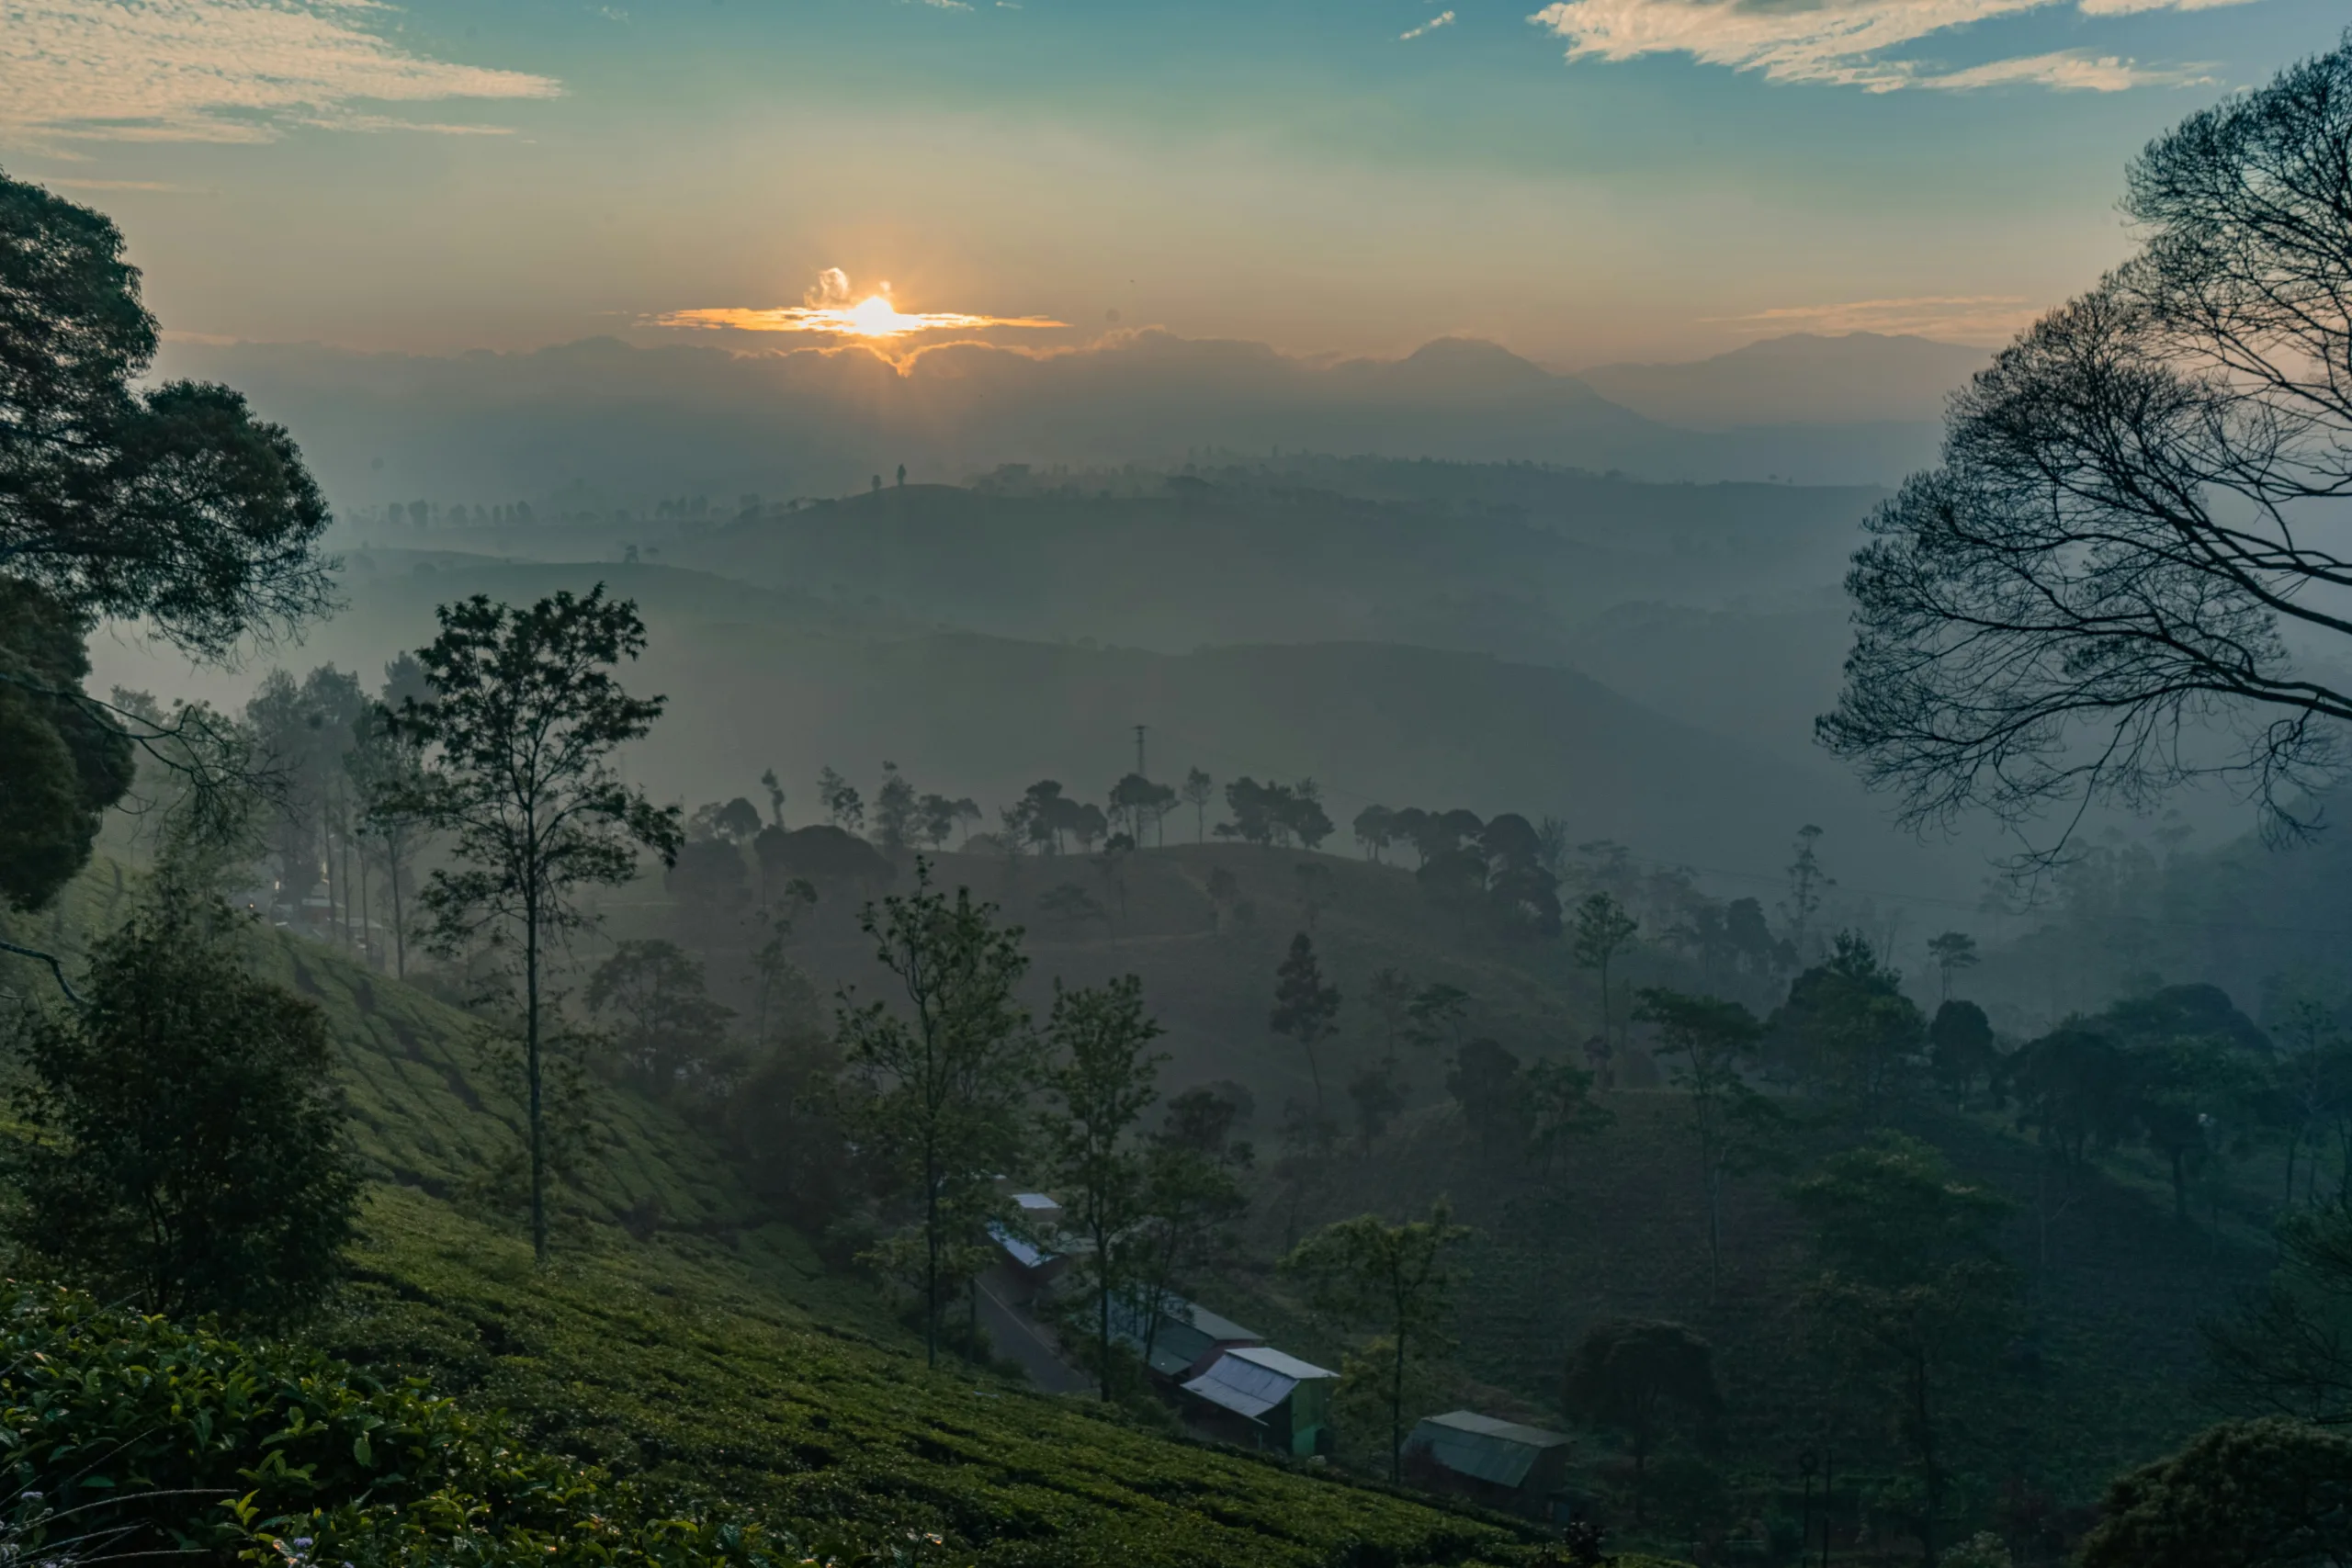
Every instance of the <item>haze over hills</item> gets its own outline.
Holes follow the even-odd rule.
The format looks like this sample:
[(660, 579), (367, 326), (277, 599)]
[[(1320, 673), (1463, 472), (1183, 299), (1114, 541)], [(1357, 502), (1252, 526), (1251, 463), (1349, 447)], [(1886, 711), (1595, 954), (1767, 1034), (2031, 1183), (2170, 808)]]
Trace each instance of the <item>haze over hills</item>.
[(1871, 423), (1936, 425), (1948, 397), (1993, 357), (1988, 350), (1917, 336), (1857, 332), (1833, 336), (1804, 333), (1766, 339), (1695, 362), (1600, 365), (1577, 371), (1577, 378), (1615, 402), (1657, 422), (1709, 431), (1746, 426), (1804, 426)]
[[(642, 606), (650, 645), (631, 682), (670, 696), (659, 745), (638, 749), (629, 768), (662, 795), (688, 802), (747, 792), (773, 766), (799, 801), (822, 766), (871, 784), (887, 758), (924, 788), (973, 796), (991, 814), (1039, 778), (1057, 778), (1080, 798), (1097, 798), (1130, 763), (1135, 723), (1149, 724), (1157, 770), (1319, 782), (1340, 831), (1327, 849), (1350, 853), (1347, 823), (1364, 804), (1410, 804), (1563, 817), (1580, 840), (1618, 839), (1646, 858), (1776, 878), (1795, 827), (1813, 820), (1835, 831), (1847, 869), (1951, 893), (1976, 874), (1966, 854), (1917, 846), (1885, 832), (1876, 805), (1840, 769), (1788, 737), (1713, 732), (1677, 713), (1689, 692), (1659, 682), (1639, 702), (1557, 662), (1498, 658), (1487, 652), (1362, 640), (1190, 640), (1177, 651), (960, 630), (849, 594), (820, 599), (651, 563), (497, 561), (480, 557), (370, 550), (345, 571), (346, 609), (278, 658), (296, 670), (330, 662), (373, 680), (387, 658), (431, 639), (434, 606), (475, 593), (519, 604), (563, 587), (582, 592), (599, 581)], [(122, 646), (99, 646), (100, 682), (184, 691), (173, 671)], [(224, 703), (240, 702), (252, 672), (197, 688)], [(1703, 660), (1690, 675), (1703, 689), (1713, 680)]]
[[(1397, 360), (1299, 358), (1257, 344), (1137, 331), (1078, 350), (1035, 354), (977, 344), (942, 344), (897, 367), (866, 348), (741, 353), (698, 344), (640, 348), (610, 337), (525, 352), (442, 357), (353, 352), (308, 344), (174, 343), (162, 369), (237, 385), (265, 414), (291, 423), (327, 490), (345, 509), (413, 498), (536, 501), (567, 491), (602, 507), (642, 504), (675, 492), (821, 496), (853, 490), (904, 463), (917, 479), (955, 480), (1004, 463), (1178, 462), (1203, 447), (1265, 454), (1286, 449), (1492, 462), (1530, 460), (1670, 479), (1792, 479), (1808, 482), (1890, 483), (1932, 448), (1880, 423), (1698, 433), (1623, 407), (1578, 378), (1555, 374), (1487, 342), (1443, 338)], [(1827, 361), (1806, 370), (1823, 407), (1871, 407), (1869, 392), (1841, 388), (1845, 370)]]

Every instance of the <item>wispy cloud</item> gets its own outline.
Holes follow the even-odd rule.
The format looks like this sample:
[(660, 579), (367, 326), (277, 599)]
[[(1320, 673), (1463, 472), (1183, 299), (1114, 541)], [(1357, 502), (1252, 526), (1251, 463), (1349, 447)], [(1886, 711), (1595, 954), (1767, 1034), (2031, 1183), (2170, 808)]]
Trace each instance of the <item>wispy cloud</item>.
[[(453, 99), (529, 99), (557, 96), (561, 85), (548, 77), (429, 59), (371, 29), (371, 0), (11, 0), (0, 19), (0, 139), (20, 144), (63, 141), (257, 142), (271, 140), (288, 124), (325, 124), (345, 130), (419, 129), (397, 117), (349, 111), (351, 103), (417, 103)], [(432, 126), (421, 129), (474, 131), (478, 127)]]
[(1456, 20), (1456, 12), (1449, 9), (1423, 23), (1407, 30), (1399, 35), (1399, 41), (1410, 41), (1420, 38), (1439, 29), (1453, 25)]
[(2076, 51), (2057, 52), (2000, 60), (1954, 72), (1917, 77), (1913, 85), (1958, 91), (2005, 85), (2031, 85), (2069, 91), (2120, 92), (2141, 86), (2206, 85), (2213, 80), (2202, 67), (2145, 68), (2115, 56), (2092, 56)]
[(1977, 295), (1895, 298), (1780, 307), (1736, 316), (1702, 318), (1706, 321), (1760, 335), (1808, 333), (1830, 334), (1858, 332), (1923, 336), (1961, 343), (1993, 344), (2006, 343), (2041, 312), (2024, 297)]
[[(1759, 3), (1756, 0), (1555, 0), (1528, 19), (1567, 41), (1569, 58), (1624, 61), (1653, 54), (1684, 53), (1702, 62), (1761, 73), (1773, 80), (1840, 84), (1882, 93), (1913, 86), (1958, 90), (2022, 83), (2063, 89), (2106, 91), (2204, 80), (2193, 70), (2143, 67), (2121, 58), (2068, 51), (2003, 60), (1957, 71), (1939, 70), (1905, 55), (1918, 41), (1952, 29), (2049, 7), (2053, 0), (1815, 0), (1808, 4)], [(2077, 0), (2077, 10), (2094, 17), (2166, 9), (2202, 9), (2250, 0)]]

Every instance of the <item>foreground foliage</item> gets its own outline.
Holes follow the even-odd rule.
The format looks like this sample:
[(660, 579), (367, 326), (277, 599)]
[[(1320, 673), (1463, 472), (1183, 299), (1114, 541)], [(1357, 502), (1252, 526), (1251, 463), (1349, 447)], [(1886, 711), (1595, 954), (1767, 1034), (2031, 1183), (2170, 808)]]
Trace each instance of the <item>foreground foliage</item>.
[(165, 879), (97, 949), (89, 971), (89, 1004), (34, 1016), (21, 1041), (27, 1074), (11, 1099), (31, 1136), (7, 1163), (19, 1198), (6, 1226), (20, 1244), (113, 1299), (128, 1299), (151, 1311), (270, 1321), (300, 1315), (334, 1288), (360, 1190), (322, 1012), (292, 991), (249, 973), (239, 919), (221, 904)]
[(164, 1554), (200, 1562), (347, 1562), (371, 1563), (675, 1565), (801, 1562), (809, 1551), (797, 1539), (715, 1518), (655, 1516), (634, 1488), (593, 1468), (530, 1450), (502, 1420), (479, 1416), (414, 1382), (385, 1382), (307, 1348), (243, 1345), (212, 1332), (96, 1306), (85, 1296), (11, 1283), (0, 1288), (0, 1460), (6, 1466), (11, 1546), (55, 1562)]

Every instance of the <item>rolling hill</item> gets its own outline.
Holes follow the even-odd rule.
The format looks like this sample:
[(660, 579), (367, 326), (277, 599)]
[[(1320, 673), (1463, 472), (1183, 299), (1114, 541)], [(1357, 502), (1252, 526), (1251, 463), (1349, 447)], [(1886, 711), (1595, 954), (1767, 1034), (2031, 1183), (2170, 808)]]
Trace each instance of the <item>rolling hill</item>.
[[(339, 1052), (361, 1154), (374, 1180), (350, 1299), (313, 1337), (332, 1351), (386, 1375), (413, 1374), (478, 1406), (507, 1410), (533, 1440), (688, 1505), (719, 1501), (776, 1522), (839, 1520), (911, 1541), (914, 1561), (940, 1564), (1331, 1567), (1375, 1562), (1503, 1565), (1534, 1562), (1540, 1536), (1522, 1525), (1367, 1485), (1329, 1470), (1177, 1441), (1114, 1410), (1034, 1394), (983, 1368), (924, 1369), (918, 1346), (868, 1286), (828, 1272), (801, 1235), (760, 1212), (711, 1146), (673, 1111), (609, 1085), (593, 1090), (594, 1155), (564, 1190), (556, 1262), (535, 1269), (526, 1239), (479, 1184), (513, 1144), (517, 1110), (471, 1019), (299, 938), (256, 933), (255, 961), (324, 1009)], [(37, 926), (7, 920), (15, 936), (78, 943), (78, 932), (106, 924), (133, 886), (101, 864)], [(41, 981), (21, 960), (0, 959), (12, 985)]]

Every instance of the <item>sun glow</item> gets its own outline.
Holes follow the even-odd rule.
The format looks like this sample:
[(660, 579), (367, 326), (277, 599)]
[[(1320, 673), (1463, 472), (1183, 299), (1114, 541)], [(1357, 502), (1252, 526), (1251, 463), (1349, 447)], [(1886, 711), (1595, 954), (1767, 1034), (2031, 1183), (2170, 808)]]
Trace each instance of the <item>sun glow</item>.
[(650, 318), (650, 324), (662, 327), (773, 333), (805, 333), (887, 341), (925, 333), (954, 330), (1064, 328), (1068, 323), (1044, 317), (1006, 317), (955, 311), (902, 312), (888, 293), (888, 285), (852, 304), (849, 279), (840, 269), (828, 269), (808, 291), (800, 306), (767, 308), (704, 308), (672, 311)]

